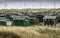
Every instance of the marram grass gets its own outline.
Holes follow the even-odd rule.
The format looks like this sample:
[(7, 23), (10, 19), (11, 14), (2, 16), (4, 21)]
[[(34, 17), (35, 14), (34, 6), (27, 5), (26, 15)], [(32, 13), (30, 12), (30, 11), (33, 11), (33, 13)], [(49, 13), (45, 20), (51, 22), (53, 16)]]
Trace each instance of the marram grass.
[(60, 28), (54, 28), (48, 27), (50, 28), (46, 27), (38, 26), (34, 25), (36, 26), (29, 26), (25, 27), (19, 26), (0, 26), (0, 38), (60, 38)]

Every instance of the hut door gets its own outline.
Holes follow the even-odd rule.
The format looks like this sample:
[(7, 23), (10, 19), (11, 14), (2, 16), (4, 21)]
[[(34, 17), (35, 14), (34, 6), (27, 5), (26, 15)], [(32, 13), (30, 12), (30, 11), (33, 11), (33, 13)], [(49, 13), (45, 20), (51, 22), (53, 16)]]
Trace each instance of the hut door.
[(29, 25), (29, 20), (27, 18), (24, 23), (24, 25)]
[(7, 25), (11, 25), (12, 24), (9, 20), (7, 23)]

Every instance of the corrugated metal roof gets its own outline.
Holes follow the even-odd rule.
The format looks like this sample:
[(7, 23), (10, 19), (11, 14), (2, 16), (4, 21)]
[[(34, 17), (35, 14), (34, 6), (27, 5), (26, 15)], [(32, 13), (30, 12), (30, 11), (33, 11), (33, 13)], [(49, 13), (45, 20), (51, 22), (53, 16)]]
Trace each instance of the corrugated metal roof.
[(23, 16), (25, 14), (21, 13), (17, 13), (18, 15)]
[(12, 15), (9, 17), (16, 18), (20, 18), (21, 16)]
[(15, 17), (17, 18), (13, 18), (13, 20), (24, 20), (26, 18), (20, 17)]
[(6, 19), (5, 17), (0, 17), (0, 21), (8, 21), (10, 19)]
[(27, 16), (17, 16), (13, 15), (15, 16), (10, 16), (14, 19), (12, 20), (24, 20), (26, 18), (30, 18)]
[(29, 19), (37, 19), (34, 17), (29, 17)]
[(6, 16), (6, 14), (0, 14), (0, 16)]
[(18, 15), (20, 16), (14, 15), (9, 16), (13, 18), (18, 18), (22, 17), (25, 18), (29, 18), (29, 16), (24, 15), (22, 16)]
[(24, 18), (29, 18), (29, 16), (21, 16)]
[(46, 16), (42, 19), (56, 19), (57, 16)]
[[(18, 20), (22, 19), (21, 16), (10, 16), (14, 19), (12, 20)], [(23, 17), (23, 19), (24, 19), (24, 18)]]
[(0, 17), (0, 20), (7, 19), (4, 17)]

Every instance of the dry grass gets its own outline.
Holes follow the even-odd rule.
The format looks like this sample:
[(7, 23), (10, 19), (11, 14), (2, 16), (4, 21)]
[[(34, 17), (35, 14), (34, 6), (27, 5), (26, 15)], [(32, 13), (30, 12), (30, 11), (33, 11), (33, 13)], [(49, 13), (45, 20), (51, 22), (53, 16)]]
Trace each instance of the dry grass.
[(47, 13), (51, 12), (49, 13), (54, 12), (60, 12), (60, 8), (54, 9), (46, 9), (44, 8), (40, 9), (42, 8), (38, 9), (31, 9), (27, 8), (25, 9), (2, 9), (1, 8), (0, 13), (13, 13), (22, 12), (26, 13), (24, 12), (33, 12), (33, 13), (37, 12), (35, 13), (40, 12), (49, 12)]
[(16, 37), (19, 38), (60, 38), (60, 28), (53, 28), (49, 27), (48, 29), (48, 27), (36, 26), (31, 26), (25, 27), (19, 26), (15, 27), (17, 26), (0, 26), (0, 38), (2, 37), (5, 38), (3, 37), (13, 38), (11, 37), (16, 38)]

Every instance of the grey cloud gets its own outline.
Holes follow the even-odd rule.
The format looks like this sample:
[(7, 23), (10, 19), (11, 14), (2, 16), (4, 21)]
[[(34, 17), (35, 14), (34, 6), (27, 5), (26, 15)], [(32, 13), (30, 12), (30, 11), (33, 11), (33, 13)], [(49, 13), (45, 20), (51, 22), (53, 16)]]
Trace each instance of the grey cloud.
[[(60, 0), (6, 0), (9, 1), (60, 1)], [(1, 1), (6, 1), (4, 0), (0, 0)]]
[(48, 2), (46, 1), (51, 2), (60, 2), (60, 0), (0, 0), (0, 2), (6, 1), (11, 2), (23, 1), (26, 2), (24, 1), (29, 2)]

